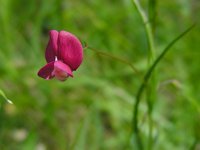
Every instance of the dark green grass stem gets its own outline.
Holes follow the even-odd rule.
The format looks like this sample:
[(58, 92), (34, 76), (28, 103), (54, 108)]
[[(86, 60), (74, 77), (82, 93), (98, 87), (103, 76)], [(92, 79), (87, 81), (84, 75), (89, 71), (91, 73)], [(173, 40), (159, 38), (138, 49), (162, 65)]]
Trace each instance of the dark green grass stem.
[(135, 133), (137, 141), (138, 147), (138, 148), (142, 149), (142, 144), (139, 131), (138, 124), (138, 114), (139, 102), (140, 104), (142, 94), (151, 76), (153, 71), (160, 61), (165, 55), (173, 45), (187, 33), (196, 25), (194, 24), (191, 26), (182, 33), (177, 37), (170, 43), (168, 45), (163, 51), (157, 58), (153, 63), (149, 69), (148, 70), (144, 77), (143, 81), (137, 93), (136, 98), (136, 99), (133, 111), (133, 115), (132, 124), (133, 132)]

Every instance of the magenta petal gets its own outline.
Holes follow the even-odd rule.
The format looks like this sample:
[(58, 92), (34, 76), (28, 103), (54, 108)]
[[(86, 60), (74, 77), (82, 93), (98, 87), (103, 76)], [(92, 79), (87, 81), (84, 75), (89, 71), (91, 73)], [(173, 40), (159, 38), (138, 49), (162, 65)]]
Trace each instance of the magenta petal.
[(44, 67), (39, 70), (38, 75), (39, 76), (47, 80), (48, 80), (54, 77), (54, 75), (52, 75), (52, 73), (54, 69), (54, 62), (49, 62), (51, 63), (46, 64)]
[(58, 47), (57, 43), (58, 37), (58, 32), (55, 30), (51, 30), (49, 33), (50, 38), (46, 49), (45, 56), (47, 62), (55, 61), (55, 58), (57, 54)]
[(63, 61), (65, 64), (69, 65), (72, 70), (76, 70), (80, 65), (82, 63), (83, 55), (83, 49), (81, 43), (78, 39), (77, 37), (70, 33), (68, 32), (62, 31), (59, 33), (58, 40), (58, 50), (59, 48), (58, 55), (58, 59)]
[(53, 75), (55, 75), (56, 78), (62, 81), (66, 80), (69, 76), (73, 77), (73, 74), (71, 68), (67, 65), (60, 61), (56, 61), (54, 64), (54, 68)]

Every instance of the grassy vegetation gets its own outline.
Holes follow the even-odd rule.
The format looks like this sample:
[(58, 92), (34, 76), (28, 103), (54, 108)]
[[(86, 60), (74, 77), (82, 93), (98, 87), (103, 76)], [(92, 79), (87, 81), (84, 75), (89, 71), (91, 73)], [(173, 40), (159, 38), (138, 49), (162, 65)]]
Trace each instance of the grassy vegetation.
[[(4, 91), (6, 95), (14, 104), (8, 104), (1, 96), (0, 103), (0, 150), (38, 150), (42, 149), (53, 150), (113, 150), (136, 149), (137, 141), (133, 139), (132, 126), (133, 110), (138, 90), (150, 65), (169, 43), (192, 24), (196, 21), (196, 27), (176, 43), (159, 63), (142, 96), (138, 112), (138, 126), (144, 149), (167, 150), (171, 149), (178, 150), (199, 149), (200, 145), (200, 92), (199, 72), (200, 68), (199, 36), (200, 32), (199, 27), (200, 4), (199, 0), (177, 0), (173, 1), (163, 0), (141, 0), (141, 5), (146, 14), (150, 14), (155, 50), (153, 59), (150, 55), (148, 41), (142, 20), (132, 0), (42, 0), (0, 0), (0, 95)], [(76, 35), (83, 41), (96, 50), (132, 63), (139, 70), (135, 73), (130, 65), (93, 51), (89, 49), (84, 49), (84, 61), (80, 68), (74, 73), (74, 77), (62, 82), (55, 80), (47, 81), (37, 77), (37, 71), (45, 64), (44, 53), (48, 39), (48, 33), (49, 29), (64, 30), (69, 31)], [(149, 106), (153, 106), (150, 113)]]

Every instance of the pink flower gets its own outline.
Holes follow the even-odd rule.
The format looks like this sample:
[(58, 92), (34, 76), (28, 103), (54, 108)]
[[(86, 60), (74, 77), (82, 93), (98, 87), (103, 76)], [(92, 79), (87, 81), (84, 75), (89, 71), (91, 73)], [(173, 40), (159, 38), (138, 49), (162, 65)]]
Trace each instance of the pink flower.
[(83, 56), (83, 49), (81, 43), (76, 36), (70, 33), (65, 31), (61, 31), (59, 32), (55, 30), (52, 30), (48, 33), (50, 34), (50, 38), (46, 49), (45, 56), (47, 63), (44, 67), (39, 70), (38, 75), (39, 76), (47, 80), (51, 79), (55, 77), (59, 80), (63, 81), (67, 79), (69, 77), (73, 77), (73, 71), (74, 71), (79, 67), (82, 62)]

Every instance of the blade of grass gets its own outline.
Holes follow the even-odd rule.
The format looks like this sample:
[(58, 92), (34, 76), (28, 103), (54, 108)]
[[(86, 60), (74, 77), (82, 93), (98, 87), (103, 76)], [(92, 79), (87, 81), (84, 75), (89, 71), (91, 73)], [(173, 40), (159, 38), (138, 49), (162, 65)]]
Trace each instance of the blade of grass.
[(7, 102), (11, 104), (13, 104), (13, 102), (7, 98), (7, 97), (4, 92), (0, 89), (0, 94), (6, 101)]
[(196, 25), (194, 24), (188, 28), (177, 37), (171, 42), (168, 44), (168, 45), (163, 51), (157, 58), (152, 65), (146, 74), (144, 79), (145, 79), (147, 82), (155, 68), (160, 61), (165, 55), (174, 44), (186, 34)]
[(165, 55), (175, 43), (179, 40), (191, 30), (195, 25), (194, 23), (193, 25), (188, 28), (173, 40), (173, 41), (169, 43), (163, 51), (157, 58), (153, 63), (149, 69), (148, 70), (144, 77), (143, 81), (137, 93), (136, 98), (135, 104), (134, 106), (133, 113), (132, 128), (134, 133), (135, 133), (138, 145), (138, 146), (141, 150), (142, 146), (142, 144), (139, 131), (138, 124), (138, 111), (139, 105), (141, 98), (143, 92), (152, 74), (152, 73), (158, 64), (162, 59)]

